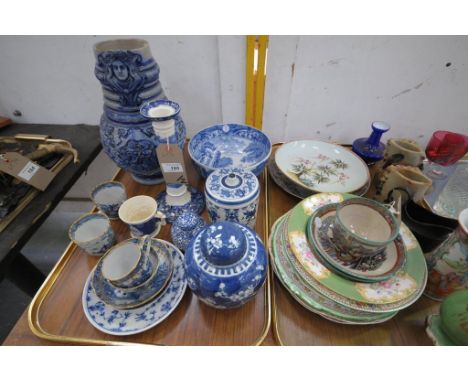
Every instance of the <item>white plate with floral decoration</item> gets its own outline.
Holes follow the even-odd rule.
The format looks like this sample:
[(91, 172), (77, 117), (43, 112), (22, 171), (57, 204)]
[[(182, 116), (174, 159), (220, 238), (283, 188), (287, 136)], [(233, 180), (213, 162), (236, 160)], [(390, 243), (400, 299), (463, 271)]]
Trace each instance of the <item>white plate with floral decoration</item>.
[(366, 185), (370, 178), (369, 170), (364, 161), (351, 151), (341, 146), (325, 142), (313, 140), (301, 140), (283, 144), (276, 152), (275, 159), (277, 165), (281, 172), (294, 182), (314, 192), (330, 192), (351, 193)]

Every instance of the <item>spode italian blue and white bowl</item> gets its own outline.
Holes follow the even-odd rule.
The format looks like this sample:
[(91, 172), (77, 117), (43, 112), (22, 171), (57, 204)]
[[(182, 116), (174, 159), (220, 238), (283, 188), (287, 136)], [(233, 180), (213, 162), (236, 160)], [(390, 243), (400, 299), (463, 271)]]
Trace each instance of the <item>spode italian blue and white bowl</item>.
[(271, 143), (267, 135), (255, 128), (245, 125), (231, 123), (233, 124), (219, 124), (204, 129), (193, 136), (188, 145), (188, 151), (191, 158), (201, 175), (205, 178), (216, 169), (228, 167), (237, 167), (252, 171), (257, 176), (262, 172), (266, 165), (272, 149)]

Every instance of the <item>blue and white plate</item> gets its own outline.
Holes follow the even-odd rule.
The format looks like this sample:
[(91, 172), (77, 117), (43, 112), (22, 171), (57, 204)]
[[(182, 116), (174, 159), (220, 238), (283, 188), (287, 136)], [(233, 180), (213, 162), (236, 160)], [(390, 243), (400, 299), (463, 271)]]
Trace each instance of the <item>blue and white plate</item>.
[(163, 292), (154, 300), (137, 308), (129, 309), (119, 309), (103, 302), (96, 294), (90, 283), (94, 274), (94, 269), (90, 274), (85, 284), (82, 297), (82, 303), (84, 311), (86, 317), (93, 326), (104, 333), (121, 336), (137, 334), (145, 331), (157, 325), (165, 319), (173, 312), (180, 302), (185, 292), (187, 284), (183, 262), (184, 262), (182, 253), (172, 244), (162, 240), (157, 240), (167, 248), (173, 260), (174, 270), (169, 284)]
[(202, 176), (206, 178), (210, 173), (216, 169), (228, 167), (239, 167), (251, 171), (258, 176), (263, 170), (271, 153), (272, 147), (271, 143), (268, 137), (259, 130), (245, 125), (237, 124), (219, 124), (204, 129), (193, 136), (189, 143), (188, 148), (189, 154)]

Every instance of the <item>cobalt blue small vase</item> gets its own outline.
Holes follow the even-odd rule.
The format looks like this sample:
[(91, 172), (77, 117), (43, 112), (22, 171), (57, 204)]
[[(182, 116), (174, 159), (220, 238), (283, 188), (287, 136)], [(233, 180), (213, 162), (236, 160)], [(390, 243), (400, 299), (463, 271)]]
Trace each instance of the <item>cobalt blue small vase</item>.
[(352, 149), (355, 153), (361, 157), (367, 164), (372, 164), (384, 158), (385, 144), (381, 143), (380, 140), (383, 134), (389, 130), (390, 130), (390, 125), (384, 122), (377, 121), (373, 122), (371, 126), (373, 131), (368, 138), (361, 138), (357, 139), (353, 142)]

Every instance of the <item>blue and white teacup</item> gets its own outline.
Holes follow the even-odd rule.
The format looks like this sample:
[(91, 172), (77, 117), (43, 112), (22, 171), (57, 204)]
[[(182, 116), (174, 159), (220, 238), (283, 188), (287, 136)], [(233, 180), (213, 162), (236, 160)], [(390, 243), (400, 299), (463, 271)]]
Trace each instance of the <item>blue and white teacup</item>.
[(69, 229), (69, 238), (90, 255), (99, 256), (106, 252), (113, 244), (115, 239), (114, 232), (112, 228), (108, 217), (101, 213), (91, 213), (82, 216), (71, 225)]
[(127, 198), (125, 187), (122, 183), (114, 181), (109, 181), (101, 184), (95, 187), (91, 194), (92, 199), (101, 212), (102, 212), (106, 215), (111, 219), (118, 219), (118, 211), (121, 205)]
[(130, 233), (132, 237), (141, 237), (147, 235), (154, 237), (159, 233), (162, 225), (165, 225), (165, 215), (158, 210), (158, 205), (155, 199), (149, 196), (143, 195), (138, 195), (127, 200), (119, 207), (119, 218), (130, 227)]
[(114, 285), (121, 288), (132, 288), (140, 285), (150, 278), (157, 266), (150, 258), (150, 253), (152, 242), (148, 235), (144, 239), (140, 239), (140, 243), (135, 243), (135, 239), (130, 239), (122, 242), (110, 248), (102, 258), (102, 273), (105, 278)]

